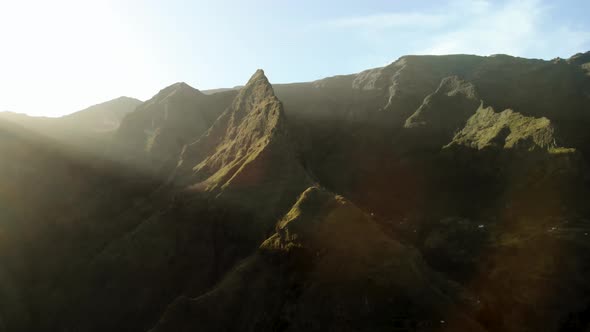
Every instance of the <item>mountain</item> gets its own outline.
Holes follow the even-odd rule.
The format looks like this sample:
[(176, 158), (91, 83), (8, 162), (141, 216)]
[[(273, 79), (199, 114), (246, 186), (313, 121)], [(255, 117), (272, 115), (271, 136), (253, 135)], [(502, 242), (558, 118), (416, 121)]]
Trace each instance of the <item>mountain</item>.
[[(85, 264), (81, 266), (76, 284), (66, 288), (66, 303), (54, 309), (59, 312), (57, 325), (89, 331), (121, 329), (126, 330), (146, 330), (154, 326), (167, 305), (180, 295), (200, 294), (210, 288), (235, 264), (255, 250), (273, 228), (276, 218), (286, 212), (309, 182), (303, 169), (298, 163), (289, 147), (289, 137), (283, 124), (284, 116), (281, 103), (277, 100), (267, 79), (261, 71), (256, 73), (234, 99), (226, 110), (198, 140), (186, 146), (179, 158), (178, 168), (171, 173), (171, 181), (154, 176), (161, 181), (161, 186), (147, 195), (145, 205), (134, 206), (124, 215), (109, 222), (117, 224), (122, 221), (134, 225), (129, 232), (108, 242)], [(203, 168), (193, 169), (187, 167), (188, 174), (183, 174), (189, 159), (201, 165), (192, 153), (194, 146), (206, 143), (211, 147), (204, 152), (210, 176), (201, 181)], [(190, 95), (200, 97), (196, 90), (180, 87)], [(206, 189), (194, 188), (202, 186), (203, 180), (212, 185)], [(130, 116), (145, 112), (142, 107)], [(231, 134), (244, 139), (228, 139)], [(186, 112), (200, 112), (197, 107)], [(178, 90), (170, 89), (176, 94)], [(128, 130), (122, 126), (121, 131)]]
[(242, 88), (244, 86), (235, 86), (232, 88), (222, 88), (205, 90), (201, 91), (205, 94), (212, 94), (234, 90), (238, 90)]
[[(395, 213), (402, 218), (433, 210), (427, 191), (437, 193), (439, 188), (429, 188), (436, 180), (426, 178), (444, 171), (431, 167), (443, 150), (463, 128), (471, 116), (475, 114), (481, 104), (499, 111), (510, 109), (524, 116), (549, 119), (561, 146), (574, 149), (588, 156), (587, 134), (590, 82), (579, 66), (565, 62), (555, 63), (548, 61), (517, 58), (504, 55), (485, 57), (466, 55), (444, 56), (405, 56), (387, 66), (352, 75), (334, 77), (315, 82), (274, 86), (278, 97), (283, 101), (293, 134), (300, 148), (308, 170), (327, 188), (343, 194), (365, 208), (388, 215)], [(464, 152), (475, 157), (479, 153)]]
[(20, 125), (30, 130), (67, 144), (85, 149), (104, 147), (105, 138), (112, 132), (118, 128), (122, 120), (126, 114), (131, 112), (142, 102), (136, 99), (127, 97), (121, 97), (89, 107), (83, 110), (57, 118), (39, 117), (35, 117), (22, 114), (7, 112), (0, 113), (0, 118)]
[(302, 83), (272, 85), (260, 69), (241, 88), (207, 94), (182, 83), (173, 84), (126, 114), (110, 140), (101, 140), (102, 154), (90, 149), (77, 149), (24, 127), (0, 121), (0, 185), (0, 331), (201, 331), (348, 331), (586, 331), (590, 325), (589, 249), (590, 139), (590, 82), (585, 52), (566, 59), (548, 61), (500, 55), (405, 56), (384, 67)]
[(138, 215), (146, 192), (155, 186), (153, 181), (134, 170), (130, 170), (117, 163), (107, 162), (91, 153), (84, 153), (10, 122), (0, 121), (0, 151), (4, 158), (0, 168), (0, 201), (2, 205), (0, 216), (0, 320), (0, 331), (47, 330), (54, 319), (53, 314), (61, 305), (67, 289), (78, 280), (80, 270), (102, 246), (132, 228), (135, 219), (124, 212), (134, 207), (133, 215)]
[(453, 139), (450, 145), (457, 144), (481, 150), (494, 145), (500, 148), (533, 150), (536, 149), (543, 149), (548, 150), (557, 149), (554, 129), (549, 119), (545, 118), (541, 118), (527, 117), (509, 110), (498, 113), (491, 108), (479, 108), (474, 115), (470, 117), (464, 127)]
[(270, 214), (268, 206), (279, 207), (292, 200), (295, 195), (303, 190), (303, 186), (310, 183), (305, 171), (297, 158), (286, 124), (286, 120), (282, 104), (276, 97), (272, 88), (262, 70), (258, 70), (240, 91), (228, 109), (214, 122), (209, 130), (198, 140), (184, 148), (178, 164), (175, 181), (181, 185), (189, 185), (195, 190), (220, 192), (224, 198), (233, 200), (238, 204), (251, 208), (263, 202)]
[(89, 107), (81, 111), (70, 114), (59, 118), (62, 122), (67, 123), (71, 126), (79, 126), (81, 130), (93, 132), (105, 132), (112, 131), (118, 128), (123, 118), (129, 113), (135, 110), (135, 109), (141, 102), (140, 100), (128, 97), (120, 97), (115, 99)]
[(139, 105), (135, 111), (129, 114), (122, 120), (120, 128), (115, 133), (112, 153), (126, 159), (135, 165), (158, 171), (162, 167), (173, 168), (184, 145), (189, 143), (198, 138), (208, 129), (219, 115), (228, 107), (235, 95), (234, 91), (206, 95), (184, 83), (176, 83), (162, 90), (148, 101)]
[[(171, 305), (153, 331), (247, 331), (268, 330), (301, 331), (333, 329), (338, 330), (355, 329), (377, 331), (391, 331), (392, 326), (404, 329), (428, 327), (475, 331), (484, 331), (463, 312), (471, 304), (466, 297), (464, 303), (457, 303), (450, 299), (458, 297), (459, 287), (447, 281), (428, 267), (417, 252), (388, 237), (368, 215), (346, 199), (317, 187), (311, 187), (304, 191), (288, 213), (277, 223), (276, 232), (262, 243), (257, 253), (246, 259), (210, 291), (196, 298), (181, 297)], [(231, 315), (231, 320), (223, 319)]]
[(585, 70), (587, 74), (590, 74), (590, 52), (585, 52), (587, 53), (578, 53), (574, 55), (567, 60), (567, 63), (576, 65), (580, 66), (583, 70)]

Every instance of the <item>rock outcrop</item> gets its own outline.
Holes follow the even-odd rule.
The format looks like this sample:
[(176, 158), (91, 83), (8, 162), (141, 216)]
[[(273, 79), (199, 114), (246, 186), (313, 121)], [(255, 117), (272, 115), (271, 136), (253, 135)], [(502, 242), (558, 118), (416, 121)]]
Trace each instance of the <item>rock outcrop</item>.
[(465, 126), (453, 139), (449, 146), (457, 145), (461, 145), (480, 150), (490, 147), (495, 147), (503, 149), (508, 149), (531, 150), (539, 149), (548, 151), (557, 148), (555, 136), (555, 131), (549, 119), (545, 118), (538, 118), (523, 116), (522, 114), (509, 110), (498, 113), (494, 111), (491, 107), (480, 107), (474, 115), (470, 117)]
[(241, 90), (227, 110), (217, 119), (206, 133), (196, 141), (184, 147), (173, 180), (178, 184), (199, 191), (213, 192), (240, 204), (255, 209), (262, 204), (271, 213), (276, 208), (292, 202), (294, 198), (310, 181), (295, 152), (294, 146), (289, 134), (282, 104), (275, 95), (272, 87), (262, 70), (258, 70)]
[(435, 150), (439, 149), (450, 141), (456, 133), (460, 131), (465, 125), (467, 121), (476, 111), (482, 102), (479, 97), (473, 84), (464, 81), (455, 76), (451, 76), (443, 79), (435, 92), (427, 96), (419, 107), (405, 122), (404, 127), (408, 135), (407, 141), (407, 145), (430, 147)]
[(455, 130), (462, 128), (469, 117), (474, 114), (480, 104), (480, 100), (473, 84), (463, 81), (456, 76), (452, 76), (442, 80), (436, 91), (425, 98), (422, 104), (413, 115), (408, 118), (405, 123), (405, 128), (412, 128), (427, 127), (431, 130), (439, 130), (452, 133)]

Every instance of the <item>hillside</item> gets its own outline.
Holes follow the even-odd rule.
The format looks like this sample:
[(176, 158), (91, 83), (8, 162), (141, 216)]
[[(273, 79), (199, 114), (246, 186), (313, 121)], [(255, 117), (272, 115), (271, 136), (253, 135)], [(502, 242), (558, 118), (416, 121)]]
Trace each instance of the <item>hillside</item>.
[[(479, 331), (484, 330), (461, 311), (470, 310), (478, 304), (464, 296), (464, 303), (457, 303), (450, 299), (463, 299), (460, 288), (429, 269), (417, 252), (388, 237), (370, 217), (347, 200), (317, 187), (311, 187), (304, 191), (290, 210), (276, 225), (276, 232), (263, 242), (258, 251), (239, 265), (210, 291), (196, 298), (179, 297), (168, 309), (154, 331), (215, 331), (221, 329), (229, 331), (283, 330), (290, 331), (335, 329), (358, 329), (376, 331), (390, 331), (393, 325), (403, 329), (414, 327)], [(233, 320), (223, 319), (229, 314)], [(245, 300), (250, 305), (242, 306)]]
[(0, 118), (17, 124), (34, 132), (41, 134), (65, 144), (83, 149), (96, 149), (100, 150), (104, 145), (111, 133), (118, 128), (122, 120), (126, 115), (134, 110), (142, 102), (136, 99), (127, 97), (121, 97), (89, 107), (83, 110), (57, 118), (39, 117), (35, 117), (17, 113), (5, 112), (0, 112)]
[(126, 232), (136, 221), (125, 212), (134, 206), (134, 215), (141, 215), (140, 209), (147, 193), (157, 185), (153, 180), (120, 164), (108, 162), (91, 154), (85, 153), (8, 122), (0, 121), (0, 152), (4, 158), (0, 168), (0, 200), (2, 208), (0, 214), (0, 327), (2, 331), (48, 330), (50, 320), (55, 319), (51, 313), (61, 305), (63, 293), (80, 277), (78, 268), (84, 264), (106, 243)]
[[(405, 56), (384, 67), (309, 82), (273, 85), (260, 69), (239, 89), (202, 92), (184, 83), (173, 84), (127, 112), (134, 100), (112, 113), (125, 113), (110, 140), (100, 140), (93, 148), (75, 149), (40, 129), (0, 121), (0, 207), (0, 331), (416, 331), (586, 331), (590, 326), (589, 248), (590, 212), (586, 199), (590, 193), (590, 78), (587, 74), (587, 52), (566, 59), (548, 61), (500, 55)], [(65, 127), (91, 134), (110, 112), (96, 108), (58, 121)]]
[[(120, 127), (115, 133), (111, 153), (117, 158), (126, 160), (135, 166), (164, 174), (171, 171), (175, 165), (183, 146), (195, 140), (208, 130), (215, 120), (229, 105), (235, 95), (233, 91), (210, 95), (206, 95), (182, 82), (172, 85), (162, 90), (149, 100), (138, 106), (136, 110), (123, 119)], [(163, 166), (164, 170), (160, 170)]]
[(181, 154), (174, 180), (178, 185), (188, 185), (194, 190), (219, 193), (222, 198), (235, 201), (235, 205), (242, 205), (246, 208), (255, 210), (261, 202), (273, 217), (274, 212), (268, 205), (276, 209), (285, 208), (310, 180), (295, 154), (294, 145), (290, 137), (282, 104), (276, 97), (272, 88), (262, 70), (258, 70), (240, 91), (228, 109), (217, 119), (203, 136), (193, 143), (186, 145)]

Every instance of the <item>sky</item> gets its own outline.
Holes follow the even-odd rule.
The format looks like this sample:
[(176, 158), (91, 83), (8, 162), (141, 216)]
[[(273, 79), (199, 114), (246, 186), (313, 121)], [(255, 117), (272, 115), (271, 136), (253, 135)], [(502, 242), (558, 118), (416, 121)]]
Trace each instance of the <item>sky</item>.
[(301, 0), (294, 1), (260, 0), (235, 1), (127, 0), (0, 0), (0, 110), (44, 116), (61, 116), (123, 95), (146, 100), (168, 85), (182, 81), (200, 90), (243, 85), (257, 68), (262, 68), (272, 83), (309, 81), (333, 75), (353, 73), (388, 64), (405, 54), (444, 54), (461, 53), (486, 55), (502, 53), (531, 58), (551, 59), (557, 57), (566, 58), (578, 52), (590, 50), (590, 21), (585, 17), (590, 10), (590, 1), (505, 0), (501, 1), (472, 0), (428, 1), (365, 0), (361, 1)]

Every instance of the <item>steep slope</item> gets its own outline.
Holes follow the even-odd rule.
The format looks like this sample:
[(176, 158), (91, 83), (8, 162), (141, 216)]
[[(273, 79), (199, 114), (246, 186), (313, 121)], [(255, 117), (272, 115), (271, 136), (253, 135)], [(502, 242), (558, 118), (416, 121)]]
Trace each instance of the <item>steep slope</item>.
[[(405, 125), (406, 128), (411, 128), (423, 126), (438, 127), (446, 131), (451, 131), (462, 127), (466, 118), (473, 114), (474, 109), (480, 101), (473, 85), (472, 84), (462, 81), (457, 76), (444, 78), (435, 92), (426, 97), (424, 101), (412, 116), (407, 119)], [(442, 110), (449, 110), (449, 112), (439, 112)]]
[(497, 114), (491, 107), (486, 108), (480, 107), (473, 116), (469, 118), (464, 128), (456, 134), (449, 146), (458, 145), (462, 145), (480, 150), (492, 146), (509, 149), (520, 149), (527, 150), (542, 149), (547, 150), (558, 149), (554, 133), (554, 129), (549, 119), (545, 118), (536, 118), (524, 116), (511, 110), (506, 110)]
[(391, 331), (392, 327), (404, 330), (415, 328), (442, 331), (464, 330), (484, 331), (461, 311), (469, 307), (467, 297), (461, 305), (461, 290), (455, 285), (448, 282), (427, 267), (416, 251), (401, 244), (385, 235), (370, 217), (344, 198), (313, 186), (303, 192), (293, 207), (276, 225), (276, 233), (262, 243), (258, 252), (243, 262), (211, 291), (197, 298), (180, 297), (170, 306), (160, 322), (152, 331), (276, 331), (319, 331), (330, 330)]
[[(483, 57), (464, 55), (436, 56), (405, 56), (388, 66), (353, 75), (335, 77), (314, 83), (277, 87), (277, 95), (282, 98), (308, 169), (320, 183), (350, 199), (367, 211), (372, 211), (386, 232), (395, 234), (420, 248), (429, 264), (474, 290), (487, 308), (477, 315), (488, 329), (495, 331), (521, 331), (529, 329), (567, 330), (564, 326), (575, 326), (581, 331), (589, 324), (583, 317), (590, 303), (583, 286), (580, 282), (587, 274), (583, 241), (588, 225), (586, 196), (590, 188), (587, 159), (590, 139), (585, 128), (589, 125), (590, 82), (584, 70), (584, 53), (565, 61), (530, 60), (502, 55)], [(561, 266), (551, 262), (568, 262)], [(520, 285), (511, 288), (510, 281)]]
[[(588, 108), (588, 91), (590, 81), (578, 63), (582, 61), (583, 55), (574, 56), (575, 60), (556, 62), (520, 58), (503, 55), (485, 57), (470, 55), (447, 55), (443, 56), (404, 56), (387, 66), (362, 72), (358, 74), (335, 77), (309, 83), (276, 86), (278, 97), (285, 102), (287, 113), (292, 119), (303, 115), (312, 117), (316, 113), (324, 114), (331, 109), (332, 104), (337, 103), (341, 106), (334, 110), (332, 118), (345, 117), (355, 113), (354, 119), (367, 121), (372, 127), (390, 131), (400, 129), (406, 121), (421, 105), (429, 94), (435, 92), (445, 77), (454, 77), (474, 86), (478, 97), (496, 109), (516, 109), (525, 116), (547, 117), (555, 121), (557, 126), (567, 128), (575, 125), (574, 121), (588, 121), (588, 116), (584, 110)], [(313, 105), (319, 102), (318, 97), (328, 110), (321, 111)], [(370, 106), (369, 117), (363, 115), (362, 108)], [(574, 130), (578, 135), (581, 130)]]
[(154, 189), (153, 181), (132, 170), (104, 161), (89, 153), (83, 153), (14, 124), (0, 121), (0, 152), (3, 158), (0, 168), (0, 320), (0, 331), (50, 330), (51, 322), (57, 318), (52, 314), (62, 307), (66, 290), (80, 279), (79, 269), (107, 242), (119, 236), (135, 223), (134, 218), (117, 218), (133, 205), (135, 214), (140, 214), (145, 193)]
[(413, 136), (406, 138), (410, 147), (413, 148), (418, 145), (431, 145), (433, 149), (439, 149), (444, 145), (450, 141), (454, 134), (463, 128), (468, 118), (474, 114), (481, 102), (473, 84), (464, 81), (455, 76), (451, 76), (443, 79), (435, 92), (427, 96), (417, 110), (405, 122), (404, 128), (409, 129), (407, 132)]
[(241, 90), (230, 106), (201, 138), (185, 147), (180, 158), (174, 180), (178, 184), (190, 187), (195, 190), (219, 193), (223, 198), (252, 209), (261, 204), (273, 207), (266, 210), (269, 215), (276, 213), (276, 209), (292, 203), (292, 199), (305, 186), (309, 184), (309, 180), (295, 153), (288, 131), (282, 104), (274, 94), (273, 90), (262, 70), (258, 70)]
[(500, 55), (485, 57), (469, 55), (447, 55), (443, 56), (404, 56), (390, 65), (351, 75), (333, 77), (315, 82), (276, 86), (277, 95), (284, 103), (292, 135), (298, 143), (308, 171), (325, 186), (350, 198), (363, 207), (376, 211), (397, 210), (399, 214), (407, 215), (425, 209), (425, 192), (430, 185), (428, 177), (434, 170), (428, 164), (435, 162), (436, 154), (452, 140), (482, 103), (497, 110), (512, 109), (526, 117), (545, 118), (549, 119), (556, 134), (562, 141), (559, 145), (574, 148), (584, 156), (590, 155), (587, 143), (590, 139), (585, 129), (590, 123), (590, 80), (578, 65), (564, 61), (558, 63)]
[[(456, 75), (460, 78), (473, 84), (476, 88), (480, 97), (495, 108), (500, 109), (514, 108), (528, 116), (551, 116), (561, 119), (580, 115), (579, 110), (575, 106), (581, 106), (585, 101), (583, 97), (584, 88), (588, 86), (588, 81), (578, 67), (569, 64), (512, 57), (505, 55), (498, 55), (487, 57), (482, 57), (462, 55), (450, 56), (413, 56), (403, 57), (390, 66), (401, 67), (393, 81), (392, 87), (411, 91), (416, 98), (415, 103), (422, 99), (417, 94), (425, 96), (424, 92), (428, 93), (427, 89), (435, 90), (431, 85), (446, 76)], [(398, 99), (398, 89), (392, 89), (389, 98)], [(390, 102), (391, 106), (384, 108), (397, 112), (401, 112)], [(558, 112), (566, 105), (570, 106), (566, 112)], [(404, 80), (409, 80), (413, 84), (406, 84)]]
[[(59, 311), (60, 326), (88, 331), (117, 330), (144, 331), (153, 326), (168, 303), (181, 294), (201, 295), (217, 283), (236, 262), (252, 253), (268, 235), (276, 221), (293, 203), (309, 181), (303, 168), (296, 158), (285, 127), (281, 104), (274, 95), (266, 77), (259, 70), (240, 92), (228, 109), (199, 140), (184, 149), (180, 164), (167, 186), (162, 187), (150, 197), (151, 213), (146, 216), (130, 231), (106, 244), (83, 269), (79, 276), (79, 282), (69, 290), (69, 303)], [(190, 159), (197, 167), (191, 167)]]
[(174, 166), (181, 150), (184, 145), (196, 139), (208, 129), (215, 120), (229, 105), (236, 94), (232, 91), (210, 95), (206, 95), (184, 83), (176, 83), (162, 90), (152, 98), (141, 105), (132, 113), (125, 117), (115, 135), (112, 147), (113, 153), (120, 158), (138, 166), (159, 171), (164, 167), (164, 173)]

